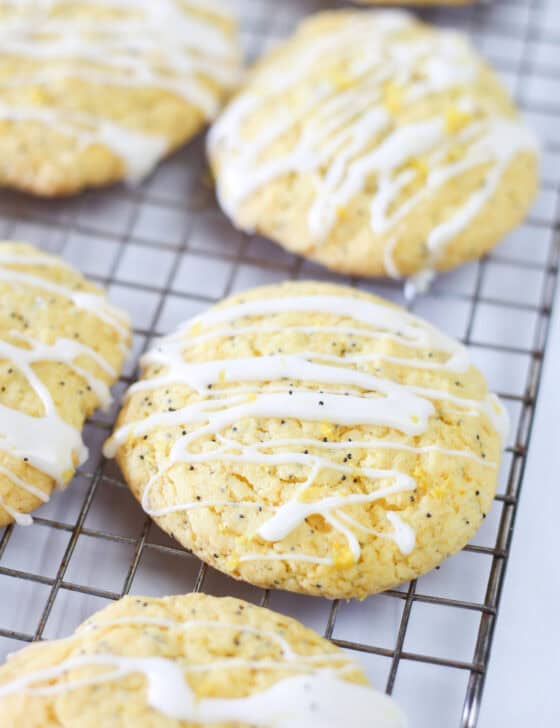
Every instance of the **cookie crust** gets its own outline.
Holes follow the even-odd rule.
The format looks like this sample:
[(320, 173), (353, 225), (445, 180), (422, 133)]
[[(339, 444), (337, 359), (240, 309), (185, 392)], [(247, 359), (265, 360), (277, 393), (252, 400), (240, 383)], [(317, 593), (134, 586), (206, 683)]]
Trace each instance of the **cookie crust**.
[(0, 107), (0, 185), (47, 197), (70, 195), (88, 187), (96, 187), (122, 180), (139, 181), (153, 169), (159, 160), (187, 141), (215, 117), (224, 99), (239, 81), (240, 63), (236, 22), (229, 3), (219, 0), (204, 2), (200, 0), (141, 0), (133, 3), (128, 0), (57, 2), (0, 2), (0, 86), (3, 92)]
[(72, 725), (153, 728), (198, 728), (206, 724), (218, 728), (243, 728), (273, 726), (342, 725), (346, 719), (356, 728), (365, 728), (373, 723), (380, 728), (405, 728), (404, 716), (389, 697), (372, 689), (361, 669), (341, 650), (295, 620), (234, 598), (219, 598), (198, 594), (162, 598), (126, 597), (89, 618), (69, 639), (37, 643), (14, 654), (0, 670), (0, 703), (4, 727), (59, 728)]
[(232, 100), (210, 131), (208, 148), (222, 208), (238, 228), (266, 235), (292, 252), (308, 257), (338, 272), (372, 276), (410, 276), (425, 270), (444, 271), (483, 255), (524, 218), (537, 188), (537, 143), (531, 132), (524, 126), (502, 84), (462, 35), (425, 25), (403, 10), (321, 12), (303, 21), (293, 36), (257, 62), (240, 93)]
[(48, 500), (54, 488), (63, 488), (70, 482), (75, 470), (88, 456), (80, 434), (85, 421), (98, 406), (108, 407), (111, 402), (109, 387), (118, 379), (130, 342), (130, 325), (126, 314), (108, 303), (103, 291), (87, 281), (75, 270), (55, 256), (44, 253), (24, 243), (2, 242), (0, 246), (0, 476), (0, 527), (12, 522), (28, 525), (32, 521), (28, 514)]
[(491, 506), (506, 427), (506, 414), (461, 346), (415, 317), (381, 299), (353, 289), (313, 281), (258, 288), (226, 300), (159, 343), (143, 360), (143, 379), (130, 390), (105, 454), (116, 456), (132, 492), (158, 524), (205, 561), (224, 572), (257, 585), (331, 597), (364, 597), (422, 574), (465, 545)]

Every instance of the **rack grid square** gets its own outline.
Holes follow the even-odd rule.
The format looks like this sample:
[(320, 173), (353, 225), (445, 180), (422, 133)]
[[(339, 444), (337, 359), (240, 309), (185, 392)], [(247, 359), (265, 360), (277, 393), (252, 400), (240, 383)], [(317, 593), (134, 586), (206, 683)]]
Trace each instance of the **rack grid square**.
[[(493, 386), (503, 397), (514, 421), (493, 509), (471, 544), (429, 575), (361, 602), (344, 603), (280, 592), (266, 592), (216, 573), (170, 539), (142, 514), (113, 463), (103, 460), (101, 446), (111, 429), (116, 410), (93, 417), (84, 435), (91, 454), (69, 489), (36, 512), (35, 527), (25, 530), (11, 526), (0, 531), (0, 657), (30, 641), (65, 636), (87, 615), (129, 592), (159, 595), (197, 590), (239, 596), (299, 618), (356, 656), (376, 684), (394, 694), (415, 719), (415, 726), (476, 726), (528, 451), (558, 273), (560, 213), (560, 62), (560, 11), (555, 0), (496, 0), (453, 10), (433, 9), (421, 11), (428, 21), (465, 30), (506, 81), (526, 117), (540, 135), (543, 148), (542, 191), (527, 221), (486, 258), (439, 278), (430, 293), (415, 300), (412, 309), (463, 340)], [(292, 278), (337, 279), (404, 303), (400, 284), (337, 276), (282, 251), (263, 239), (233, 230), (219, 211), (206, 179), (203, 140), (198, 139), (165, 163), (146, 182), (135, 188), (119, 186), (64, 201), (37, 201), (7, 191), (0, 194), (0, 233), (4, 238), (23, 239), (62, 256), (108, 290), (112, 300), (132, 312), (135, 336), (133, 355), (115, 392), (117, 397), (135, 377), (136, 360), (153, 339), (232, 292), (258, 284)], [(344, 4), (325, 0), (241, 0), (242, 37), (249, 59), (288, 33), (304, 13)]]

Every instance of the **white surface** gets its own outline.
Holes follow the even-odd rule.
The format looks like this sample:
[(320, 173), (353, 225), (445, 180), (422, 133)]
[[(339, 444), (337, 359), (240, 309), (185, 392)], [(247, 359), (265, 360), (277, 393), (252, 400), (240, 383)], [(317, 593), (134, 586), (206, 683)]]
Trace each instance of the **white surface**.
[(558, 691), (558, 681), (560, 677), (560, 630), (558, 626), (558, 606), (560, 602), (560, 569), (558, 565), (559, 527), (557, 502), (560, 467), (560, 444), (558, 414), (560, 410), (560, 389), (558, 382), (560, 363), (560, 293), (559, 289), (542, 384), (542, 395), (533, 431), (530, 457), (525, 475), (520, 507), (515, 528), (509, 566), (504, 588), (480, 719), (480, 728), (494, 728), (498, 726), (552, 728), (560, 721), (560, 697)]
[[(30, 241), (57, 252), (108, 288), (112, 299), (130, 311), (136, 328), (134, 356), (143, 349), (150, 328), (162, 334), (229, 292), (290, 277), (348, 280), (296, 259), (268, 241), (236, 233), (220, 213), (203, 183), (203, 146), (197, 142), (169, 160), (137, 191), (116, 188), (61, 202), (36, 202), (3, 193), (0, 197), (0, 235)], [(44, 520), (30, 529), (15, 528), (0, 561), (0, 630), (13, 630), (32, 638), (51, 595), (54, 601), (42, 637), (65, 636), (83, 619), (123, 591), (134, 554), (141, 553), (130, 591), (154, 596), (192, 590), (201, 564), (151, 525), (143, 542), (144, 516), (127, 489), (114, 483), (120, 476), (113, 464), (104, 465), (99, 482), (92, 488), (92, 475), (101, 463), (100, 448), (116, 408), (108, 415), (97, 414), (85, 431), (91, 457), (70, 487), (37, 513)], [(543, 190), (527, 222), (511, 234), (484, 265), (480, 291), (482, 299), (474, 311), (471, 353), (497, 391), (518, 397), (524, 394), (531, 357), (526, 351), (532, 344), (546, 261), (550, 251), (560, 178), (560, 122), (542, 107), (557, 102), (550, 88), (550, 70), (558, 69), (558, 47), (552, 41), (560, 36), (560, 18), (555, 0), (499, 0), (483, 15), (471, 9), (453, 12), (435, 11), (432, 16), (448, 25), (463, 24), (472, 29), (476, 42), (498, 66), (508, 83), (528, 100), (527, 115), (547, 144), (543, 164)], [(524, 728), (529, 722), (537, 728), (555, 727), (558, 672), (552, 668), (559, 649), (555, 619), (557, 605), (548, 600), (559, 581), (552, 573), (556, 560), (554, 506), (557, 488), (559, 394), (555, 379), (560, 366), (560, 334), (557, 320), (531, 448), (483, 705), (481, 728)], [(454, 728), (459, 724), (469, 671), (403, 658), (397, 672), (394, 694), (411, 715), (411, 728)], [(405, 652), (470, 663), (481, 617), (479, 611), (415, 601), (403, 646)], [(388, 651), (394, 650), (405, 601), (392, 595), (379, 595), (363, 601), (339, 604), (333, 637)], [(478, 264), (470, 264), (437, 280), (431, 293), (418, 299), (414, 310), (457, 337), (465, 336), (473, 308), (472, 297), (477, 282)], [(464, 550), (418, 581), (417, 594), (483, 604), (491, 563), (489, 555)], [(328, 0), (245, 0), (244, 38), (251, 51), (286, 30), (297, 13), (326, 5)], [(324, 600), (274, 591), (268, 606), (296, 617), (324, 632), (332, 605)], [(258, 602), (263, 592), (208, 570), (202, 588), (211, 594), (231, 594)], [(354, 652), (378, 686), (385, 686), (391, 665), (390, 656)], [(496, 501), (473, 544), (494, 547), (502, 505)], [(355, 281), (358, 285), (402, 303), (401, 289), (385, 282)], [(516, 399), (506, 400), (513, 422), (511, 446), (522, 406)], [(0, 635), (0, 654), (19, 648), (23, 642)], [(66, 571), (59, 568), (73, 532), (78, 537)], [(512, 455), (505, 455), (500, 491), (505, 487)], [(525, 33), (532, 5), (536, 9), (529, 46)], [(528, 47), (534, 65), (518, 75)], [(47, 578), (49, 583), (23, 579), (22, 572)], [(511, 355), (495, 347), (518, 346), (519, 352)], [(80, 533), (74, 528), (81, 510), (85, 518)], [(133, 358), (125, 374), (134, 372)]]

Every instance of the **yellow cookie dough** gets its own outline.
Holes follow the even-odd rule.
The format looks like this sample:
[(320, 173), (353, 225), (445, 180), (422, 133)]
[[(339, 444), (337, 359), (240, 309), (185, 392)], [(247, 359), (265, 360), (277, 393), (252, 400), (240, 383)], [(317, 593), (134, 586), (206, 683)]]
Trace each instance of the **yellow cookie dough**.
[(217, 598), (199, 594), (163, 598), (126, 597), (88, 619), (71, 638), (35, 644), (11, 656), (0, 670), (0, 706), (3, 728), (59, 728), (79, 725), (83, 728), (170, 728), (204, 726), (219, 728), (341, 728), (346, 725), (356, 728), (405, 728), (406, 721), (393, 700), (371, 688), (360, 668), (343, 652), (295, 620), (233, 598)]
[(238, 81), (240, 64), (236, 24), (231, 5), (227, 0), (109, 0), (48, 0), (15, 2), (0, 0), (0, 184), (44, 196), (69, 195), (87, 187), (104, 185), (124, 178), (135, 182), (150, 172), (160, 159), (192, 137), (209, 120), (214, 118), (224, 99)]
[(131, 490), (158, 524), (213, 567), (251, 583), (330, 597), (364, 597), (422, 574), (465, 545), (491, 507), (507, 422), (506, 414), (461, 345), (400, 308), (372, 295), (349, 288), (314, 282), (292, 282), (253, 290), (233, 297), (187, 323), (174, 334), (158, 342), (143, 360), (143, 378), (130, 389), (106, 454), (116, 456)]
[(238, 228), (265, 234), (293, 252), (304, 255), (339, 272), (363, 275), (410, 276), (420, 271), (445, 270), (483, 255), (523, 218), (535, 194), (537, 182), (537, 146), (534, 137), (521, 122), (504, 88), (462, 35), (429, 27), (404, 11), (325, 11), (303, 21), (292, 38), (274, 49), (255, 65), (240, 93), (228, 105), (211, 130), (208, 147), (220, 204)]
[(27, 526), (31, 521), (29, 513), (48, 500), (54, 487), (62, 488), (71, 480), (75, 468), (87, 458), (87, 452), (80, 435), (85, 419), (99, 406), (108, 406), (111, 400), (109, 387), (119, 376), (130, 339), (128, 316), (108, 303), (103, 292), (58, 258), (41, 252), (24, 243), (2, 242), (0, 246), (0, 527), (14, 521)]

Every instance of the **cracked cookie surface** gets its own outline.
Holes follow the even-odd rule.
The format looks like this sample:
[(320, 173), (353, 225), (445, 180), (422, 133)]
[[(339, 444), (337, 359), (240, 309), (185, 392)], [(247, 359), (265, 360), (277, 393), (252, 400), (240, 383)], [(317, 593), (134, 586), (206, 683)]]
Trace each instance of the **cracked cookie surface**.
[(98, 406), (108, 407), (111, 401), (109, 388), (118, 378), (130, 341), (130, 328), (127, 314), (109, 304), (103, 291), (90, 283), (58, 257), (44, 253), (24, 243), (1, 242), (0, 250), (0, 527), (14, 521), (25, 525), (31, 522), (29, 513), (48, 500), (54, 487), (63, 488), (69, 483), (77, 466), (87, 460), (87, 450), (82, 441), (81, 432), (85, 421)]
[(216, 115), (225, 97), (239, 81), (240, 65), (236, 23), (229, 3), (222, 0), (80, 0), (70, 3), (63, 0), (26, 0), (17, 3), (0, 0), (0, 184), (44, 196), (61, 196), (124, 179), (136, 181), (148, 174), (160, 159), (187, 141)]
[(191, 594), (164, 598), (125, 597), (88, 619), (71, 637), (56, 641), (36, 643), (12, 655), (0, 671), (0, 705), (3, 728), (61, 728), (69, 726), (127, 728), (194, 728), (205, 725), (224, 728), (306, 728), (313, 725), (337, 728), (346, 724), (361, 728), (374, 725), (379, 728), (405, 728), (406, 720), (392, 699), (368, 686), (368, 682), (360, 667), (343, 651), (293, 619), (236, 599)]
[(422, 271), (444, 271), (483, 255), (524, 218), (537, 187), (537, 142), (520, 119), (504, 87), (461, 34), (437, 29), (421, 22), (405, 11), (361, 10), (322, 12), (303, 21), (293, 36), (257, 61), (238, 95), (229, 104), (210, 130), (208, 149), (222, 208), (238, 228), (264, 234), (290, 250), (340, 272), (362, 275), (411, 276)]
[(462, 346), (425, 322), (386, 301), (350, 288), (311, 282), (296, 282), (256, 289), (232, 297), (187, 323), (176, 333), (156, 343), (143, 360), (143, 378), (129, 390), (114, 433), (104, 452), (116, 456), (131, 490), (159, 525), (212, 566), (253, 584), (332, 597), (363, 597), (423, 574), (466, 544), (491, 506), (507, 421), (505, 412)]

